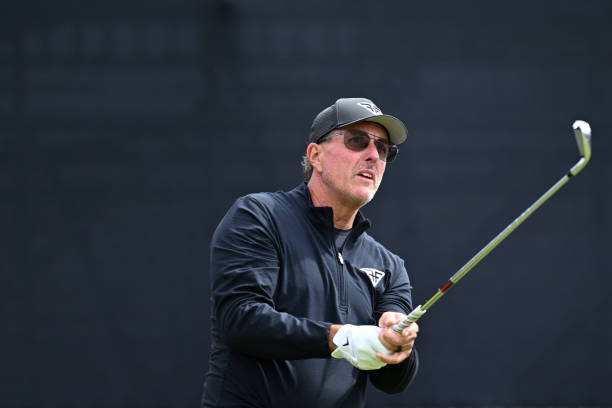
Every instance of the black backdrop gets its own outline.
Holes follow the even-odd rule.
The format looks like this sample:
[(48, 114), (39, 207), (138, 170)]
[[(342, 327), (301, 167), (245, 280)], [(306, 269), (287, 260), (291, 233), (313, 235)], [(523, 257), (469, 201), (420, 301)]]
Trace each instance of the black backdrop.
[(569, 125), (577, 118), (589, 120), (594, 130), (594, 152), (591, 164), (510, 237), (422, 319), (419, 342), (423, 365), (416, 381), (403, 395), (387, 396), (371, 390), (369, 407), (464, 406), (612, 406), (610, 287), (611, 182), (612, 3), (605, 1), (433, 1), (252, 2), (244, 1), (105, 2), (103, 6), (62, 0), (4, 4), (0, 13), (0, 226), (2, 273), (0, 287), (0, 405), (4, 407), (197, 407), (208, 356), (208, 243), (214, 227), (236, 197), (254, 191), (289, 189), (301, 182), (299, 162), (313, 115), (339, 97), (366, 96), (407, 123), (411, 136), (388, 171), (376, 199), (363, 210), (373, 221), (372, 235), (406, 259), (417, 303), (426, 300), (446, 279), (571, 167), (578, 157)]

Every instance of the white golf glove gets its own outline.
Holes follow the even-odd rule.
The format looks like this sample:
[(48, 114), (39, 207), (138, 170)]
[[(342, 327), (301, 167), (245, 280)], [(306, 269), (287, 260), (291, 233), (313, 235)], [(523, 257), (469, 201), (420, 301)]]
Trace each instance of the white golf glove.
[(379, 352), (383, 354), (393, 354), (393, 352), (385, 348), (379, 340), (378, 335), (382, 328), (371, 325), (354, 326), (347, 323), (340, 328), (333, 338), (333, 342), (338, 348), (331, 353), (333, 358), (345, 359), (353, 365), (361, 370), (372, 370), (379, 369), (387, 364), (377, 358), (376, 353)]

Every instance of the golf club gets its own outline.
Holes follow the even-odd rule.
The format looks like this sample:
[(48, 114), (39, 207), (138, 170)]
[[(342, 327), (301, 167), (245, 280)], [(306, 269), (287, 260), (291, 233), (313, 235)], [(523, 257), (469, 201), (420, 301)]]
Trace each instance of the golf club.
[(397, 334), (401, 333), (404, 328), (415, 322), (435, 303), (455, 284), (463, 277), (509, 235), (526, 219), (573, 177), (579, 173), (587, 164), (591, 155), (591, 130), (590, 126), (587, 122), (580, 120), (576, 120), (572, 125), (578, 147), (581, 157), (577, 163), (558, 181), (519, 216), (474, 256), (449, 279), (425, 304), (417, 306), (402, 322), (394, 326), (393, 329)]

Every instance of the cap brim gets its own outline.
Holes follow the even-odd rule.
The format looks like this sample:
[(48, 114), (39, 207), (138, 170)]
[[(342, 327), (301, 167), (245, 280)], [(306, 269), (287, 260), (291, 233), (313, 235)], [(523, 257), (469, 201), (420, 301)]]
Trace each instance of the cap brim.
[(389, 141), (393, 144), (398, 145), (406, 141), (408, 134), (407, 130), (405, 126), (402, 121), (393, 116), (389, 115), (381, 115), (368, 118), (362, 121), (374, 122), (381, 125), (386, 129), (389, 136)]

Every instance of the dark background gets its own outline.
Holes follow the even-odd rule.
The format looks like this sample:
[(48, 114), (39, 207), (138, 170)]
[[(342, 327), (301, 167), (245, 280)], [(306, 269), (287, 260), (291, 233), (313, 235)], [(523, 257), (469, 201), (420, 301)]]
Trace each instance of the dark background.
[(402, 395), (387, 396), (372, 390), (368, 407), (473, 406), (612, 406), (611, 309), (611, 201), (612, 3), (607, 1), (315, 1), (305, 2), (195, 1), (82, 3), (62, 0), (4, 4), (0, 11), (0, 276), (0, 407), (197, 407), (207, 363), (209, 319), (208, 241), (217, 223), (236, 197), (251, 192), (294, 188), (301, 180), (299, 161), (313, 116), (340, 97), (368, 96), (386, 112), (403, 118), (411, 134), (397, 161), (390, 165), (376, 199), (363, 210), (373, 221), (372, 235), (405, 259), (413, 283), (415, 303), (426, 301), (442, 283), (561, 176), (579, 159), (570, 126), (574, 119), (588, 120), (594, 129), (591, 164), (493, 252), (420, 321), (421, 371), (412, 386)]

